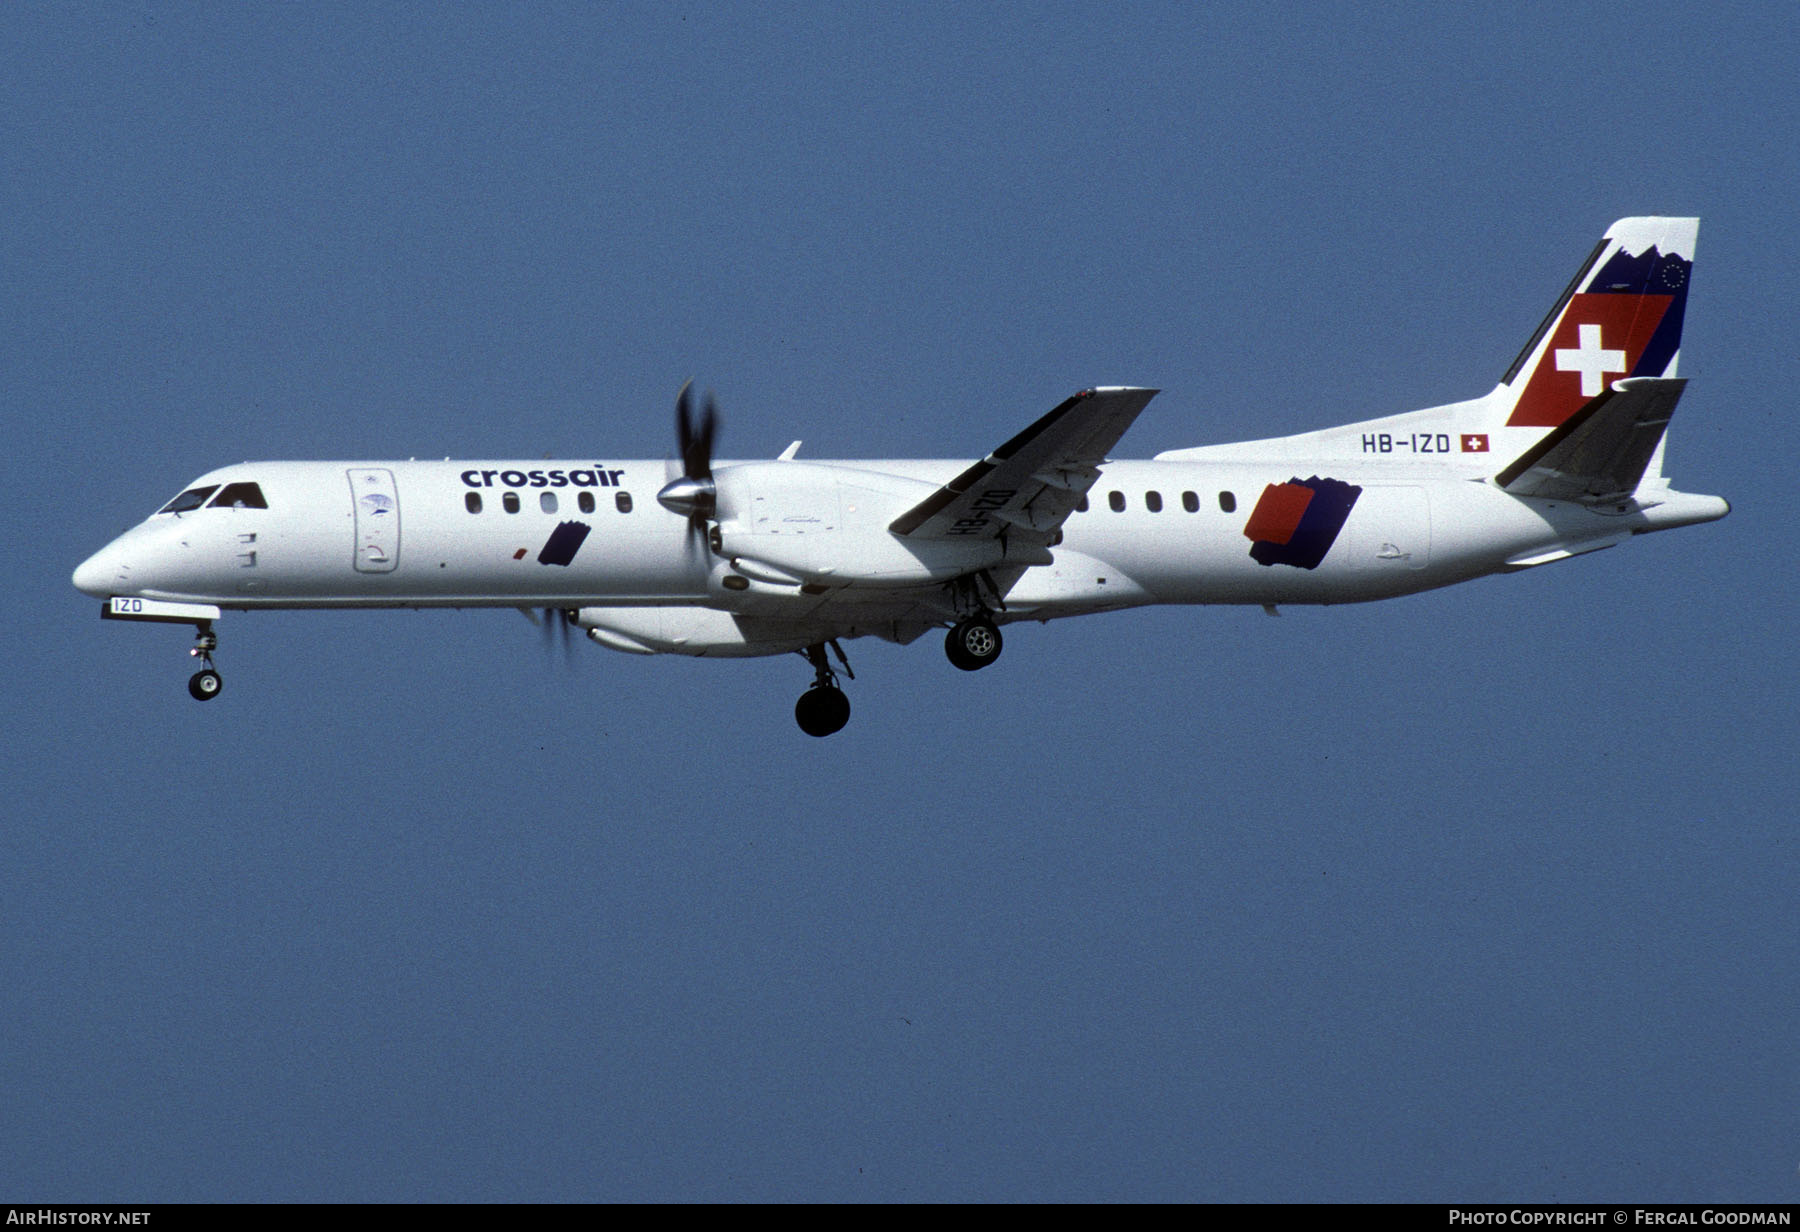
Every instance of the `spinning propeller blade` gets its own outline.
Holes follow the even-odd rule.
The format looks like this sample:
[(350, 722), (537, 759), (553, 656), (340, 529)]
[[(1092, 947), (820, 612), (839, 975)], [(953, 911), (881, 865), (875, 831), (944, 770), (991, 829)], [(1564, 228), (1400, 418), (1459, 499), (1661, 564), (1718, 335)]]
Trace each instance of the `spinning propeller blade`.
[(572, 664), (574, 660), (574, 645), (576, 613), (571, 609), (549, 608), (542, 609), (520, 608), (521, 614), (542, 631), (545, 652), (549, 654), (556, 643), (560, 643), (564, 664)]
[(716, 513), (717, 491), (711, 464), (718, 423), (716, 404), (710, 391), (706, 394), (696, 423), (690, 380), (679, 391), (676, 409), (676, 430), (683, 474), (667, 483), (659, 492), (657, 498), (664, 507), (685, 517), (688, 522), (690, 547), (696, 535), (704, 542), (708, 523)]
[(698, 425), (693, 421), (691, 381), (683, 385), (677, 400), (677, 432), (684, 477), (706, 482), (712, 480), (711, 457), (718, 424), (716, 405), (710, 390), (705, 396)]

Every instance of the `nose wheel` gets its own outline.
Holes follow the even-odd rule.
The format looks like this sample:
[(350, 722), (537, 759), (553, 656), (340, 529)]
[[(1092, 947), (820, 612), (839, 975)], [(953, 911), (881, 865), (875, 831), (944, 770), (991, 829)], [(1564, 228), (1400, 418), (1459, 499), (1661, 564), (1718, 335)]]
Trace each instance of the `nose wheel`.
[(222, 678), (213, 663), (211, 653), (217, 646), (217, 636), (211, 631), (210, 622), (197, 625), (194, 645), (188, 653), (202, 662), (203, 668), (192, 676), (188, 683), (188, 691), (193, 698), (201, 701), (210, 700), (218, 694), (222, 687)]

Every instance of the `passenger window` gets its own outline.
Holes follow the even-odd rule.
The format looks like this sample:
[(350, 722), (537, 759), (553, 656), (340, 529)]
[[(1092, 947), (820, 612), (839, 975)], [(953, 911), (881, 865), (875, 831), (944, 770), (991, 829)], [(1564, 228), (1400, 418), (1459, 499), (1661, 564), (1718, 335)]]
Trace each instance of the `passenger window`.
[(1115, 490), (1109, 494), (1109, 506), (1115, 512), (1121, 512), (1125, 510), (1126, 506), (1126, 499), (1123, 493)]
[(632, 498), (628, 492), (620, 491), (615, 495), (615, 503), (616, 507), (620, 513), (630, 513), (632, 510)]
[(468, 491), (465, 495), (465, 507), (470, 514), (478, 514), (482, 512), (483, 504), (481, 494), (475, 491)]
[(587, 514), (592, 514), (595, 510), (595, 501), (592, 492), (585, 490), (578, 492), (578, 505), (581, 512)]
[(510, 514), (517, 514), (520, 510), (520, 501), (518, 493), (513, 491), (505, 491), (502, 497), (503, 509)]
[(1219, 505), (1221, 510), (1226, 513), (1235, 512), (1237, 506), (1235, 495), (1228, 491), (1221, 491), (1219, 495)]
[(1153, 513), (1160, 512), (1163, 506), (1162, 497), (1158, 491), (1148, 491), (1145, 495), (1145, 501), (1148, 511)]
[(217, 484), (188, 490), (182, 493), (161, 509), (159, 513), (184, 513), (198, 508), (218, 489)]
[(1079, 500), (1075, 512), (1084, 513), (1089, 512), (1090, 504), (1088, 496), (1084, 493)]
[(226, 485), (210, 503), (209, 507), (255, 508), (262, 509), (268, 507), (258, 484), (251, 482), (240, 482)]
[(1190, 490), (1182, 492), (1182, 502), (1184, 510), (1190, 513), (1196, 513), (1199, 508), (1199, 499), (1196, 492)]
[(558, 512), (558, 501), (556, 496), (553, 492), (545, 491), (540, 494), (540, 508), (543, 513), (552, 514)]

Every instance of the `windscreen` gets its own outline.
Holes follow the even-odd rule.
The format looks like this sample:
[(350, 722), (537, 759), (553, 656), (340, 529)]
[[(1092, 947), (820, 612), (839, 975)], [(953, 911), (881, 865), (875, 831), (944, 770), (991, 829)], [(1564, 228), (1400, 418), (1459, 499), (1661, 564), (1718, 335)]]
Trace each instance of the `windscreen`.
[(164, 506), (158, 513), (184, 513), (200, 507), (217, 490), (218, 484), (186, 490)]

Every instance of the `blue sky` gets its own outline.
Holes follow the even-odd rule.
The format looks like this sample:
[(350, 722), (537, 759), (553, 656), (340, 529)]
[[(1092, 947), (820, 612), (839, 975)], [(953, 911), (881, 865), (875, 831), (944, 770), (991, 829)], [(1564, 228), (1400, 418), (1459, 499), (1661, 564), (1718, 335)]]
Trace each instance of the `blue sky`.
[[(0, 272), (9, 470), (4, 864), (0, 914), (0, 1200), (1022, 1199), (1791, 1201), (1800, 1190), (1793, 533), (1773, 494), (1796, 447), (1794, 307), (1766, 258), (1795, 236), (1797, 22), (1783, 5), (1256, 6), (132, 5), (0, 10)], [(957, 673), (934, 645), (853, 644), (852, 724), (821, 742), (791, 724), (803, 662), (638, 659), (584, 646), (567, 665), (514, 613), (254, 614), (221, 622), (223, 697), (201, 708), (186, 696), (185, 630), (104, 624), (67, 578), (77, 562), (209, 468), (250, 457), (666, 456), (674, 391), (690, 376), (718, 389), (729, 456), (979, 456), (1079, 387), (1120, 382), (1162, 387), (1119, 454), (1296, 432), (1484, 393), (1613, 218), (1643, 212), (1703, 217), (1668, 464), (1679, 487), (1729, 497), (1732, 517), (1573, 562), (1365, 608), (1155, 610), (1012, 630), (999, 666)]]

